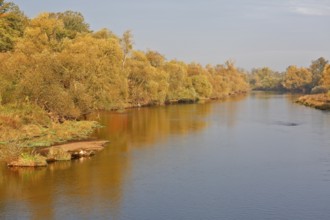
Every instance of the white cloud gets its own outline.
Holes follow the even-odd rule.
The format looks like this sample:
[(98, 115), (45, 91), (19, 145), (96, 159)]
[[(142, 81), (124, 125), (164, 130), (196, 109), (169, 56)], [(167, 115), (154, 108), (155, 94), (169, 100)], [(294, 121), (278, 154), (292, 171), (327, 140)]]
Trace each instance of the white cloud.
[(294, 12), (298, 14), (314, 16), (323, 16), (328, 15), (327, 11), (322, 10), (314, 8), (301, 7), (297, 7), (293, 9), (293, 13)]
[(291, 3), (289, 7), (291, 12), (302, 15), (311, 16), (330, 16), (330, 6), (329, 1), (321, 1), (323, 0), (317, 1), (307, 1), (299, 0), (301, 1), (293, 0), (289, 2)]

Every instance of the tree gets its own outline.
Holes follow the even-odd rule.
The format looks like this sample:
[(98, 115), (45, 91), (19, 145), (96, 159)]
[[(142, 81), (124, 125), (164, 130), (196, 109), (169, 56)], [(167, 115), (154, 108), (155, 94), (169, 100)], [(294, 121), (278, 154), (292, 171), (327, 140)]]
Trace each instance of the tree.
[(312, 88), (320, 84), (320, 81), (325, 67), (328, 63), (328, 60), (325, 60), (325, 58), (321, 57), (316, 60), (312, 61), (312, 62), (309, 68), (312, 74), (312, 80), (310, 88)]
[(324, 67), (322, 75), (320, 82), (321, 86), (322, 86), (329, 90), (330, 88), (330, 64), (326, 64)]
[(93, 37), (99, 39), (105, 39), (114, 38), (118, 40), (120, 39), (111, 31), (105, 28), (102, 29), (93, 33)]
[(226, 61), (224, 65), (217, 65), (216, 68), (216, 72), (223, 77), (224, 84), (226, 85), (228, 93), (227, 95), (241, 93), (247, 92), (249, 89), (249, 85), (247, 82), (247, 78), (245, 74), (245, 73), (240, 72), (235, 66), (233, 61)]
[(158, 68), (163, 66), (165, 61), (165, 57), (159, 53), (155, 51), (148, 50), (146, 53), (146, 56), (148, 60), (152, 66)]
[(187, 65), (187, 70), (188, 76), (192, 76), (196, 75), (203, 74), (203, 67), (198, 63), (193, 62)]
[(164, 104), (165, 100), (168, 89), (168, 73), (158, 68), (153, 67), (150, 63), (146, 56), (146, 54), (141, 51), (134, 51), (131, 56), (127, 61), (128, 76), (129, 92), (129, 99), (131, 104), (135, 105), (158, 104)]
[(124, 54), (122, 62), (122, 66), (124, 69), (126, 61), (128, 57), (132, 51), (133, 47), (133, 43), (132, 38), (133, 38), (132, 34), (130, 30), (124, 32), (122, 37), (120, 41), (123, 53)]
[(289, 66), (286, 71), (282, 84), (285, 89), (293, 91), (305, 92), (308, 90), (309, 86), (312, 81), (312, 73), (306, 68), (299, 68), (295, 66)]
[(11, 50), (14, 48), (14, 45), (18, 38), (22, 36), (28, 20), (24, 14), (19, 10), (18, 6), (11, 2), (4, 2), (4, 0), (0, 0), (0, 52), (3, 52)]
[[(87, 34), (78, 37), (65, 47), (58, 55), (57, 69), (64, 87), (71, 91), (73, 95), (73, 99), (79, 101), (81, 106), (88, 106), (84, 112), (97, 109), (110, 109), (122, 107), (126, 101), (127, 97), (127, 86), (125, 76), (121, 74), (121, 61), (123, 56), (118, 39), (114, 38), (110, 38), (104, 39), (94, 38), (92, 34)], [(90, 97), (90, 102), (83, 101), (89, 99), (88, 96)]]
[(266, 67), (262, 67), (264, 68), (259, 68), (253, 69), (251, 74), (249, 78), (251, 86), (254, 88), (252, 89), (261, 90), (275, 90), (280, 88), (281, 79), (281, 75), (273, 71), (270, 68)]
[(169, 85), (168, 93), (167, 96), (167, 100), (170, 101), (177, 101), (181, 99), (179, 98), (182, 98), (181, 92), (185, 89), (184, 82), (186, 81), (187, 75), (186, 69), (184, 65), (181, 64), (176, 61), (169, 61), (171, 62), (167, 62), (164, 66), (164, 70), (168, 73), (169, 77), (168, 81)]
[(213, 67), (209, 65), (205, 67), (198, 63), (187, 64), (180, 61), (166, 61), (165, 57), (158, 52), (150, 50), (146, 52), (133, 50), (133, 43), (131, 31), (126, 31), (120, 39), (109, 30), (105, 29), (95, 32), (91, 32), (81, 13), (69, 11), (61, 13), (43, 13), (30, 20), (23, 29), (15, 28), (20, 25), (21, 20), (6, 20), (11, 12), (17, 9), (12, 3), (5, 3), (0, 0), (0, 21), (2, 30), (0, 34), (7, 36), (9, 28), (23, 31), (17, 37), (13, 37), (10, 46), (6, 45), (2, 51), (6, 51), (15, 48), (9, 53), (0, 53), (1, 66), (0, 71), (0, 104), (18, 103), (26, 100), (38, 106), (60, 121), (67, 119), (78, 119), (94, 110), (107, 110), (139, 105), (162, 104), (166, 102), (192, 102), (200, 98), (218, 98), (228, 95), (247, 91), (248, 87), (244, 71), (237, 69), (232, 62)]
[(24, 33), (24, 37), (17, 42), (16, 49), (27, 54), (38, 53), (47, 50), (53, 51), (57, 51), (61, 50), (62, 42), (65, 30), (64, 31), (64, 26), (63, 21), (53, 17), (48, 13), (42, 13), (35, 18), (30, 21), (29, 26), (25, 29)]
[(206, 67), (207, 71), (208, 81), (211, 83), (212, 87), (212, 93), (210, 96), (210, 98), (214, 99), (221, 98), (229, 94), (229, 89), (228, 85), (225, 81), (225, 79), (223, 75), (223, 72), (220, 71), (223, 69), (215, 67), (208, 65)]
[(195, 76), (191, 76), (192, 82), (192, 84), (195, 90), (198, 95), (199, 98), (209, 98), (212, 92), (212, 86), (208, 80), (206, 76), (207, 75), (193, 75)]
[(80, 12), (68, 11), (64, 11), (66, 12), (54, 13), (50, 13), (50, 18), (54, 18), (63, 22), (65, 31), (63, 33), (63, 37), (67, 37), (71, 39), (75, 38), (78, 33), (86, 33), (90, 32), (89, 26), (90, 25), (85, 22), (85, 20), (83, 16)]

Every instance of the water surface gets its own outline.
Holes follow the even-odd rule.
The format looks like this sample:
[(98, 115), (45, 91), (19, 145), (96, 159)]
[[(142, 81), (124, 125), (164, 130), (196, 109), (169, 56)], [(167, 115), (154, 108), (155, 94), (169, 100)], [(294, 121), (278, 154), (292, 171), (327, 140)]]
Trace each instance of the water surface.
[(289, 95), (258, 93), (253, 93), (247, 96), (236, 97), (223, 101), (201, 104), (177, 105), (135, 109), (123, 113), (106, 112), (98, 114), (98, 119), (106, 126), (96, 132), (97, 137), (111, 141), (104, 151), (89, 159), (58, 163), (42, 169), (9, 169), (2, 166), (0, 172), (0, 219), (165, 219), (245, 219), (301, 219), (313, 219), (330, 220), (330, 114), (292, 103), (293, 97)]

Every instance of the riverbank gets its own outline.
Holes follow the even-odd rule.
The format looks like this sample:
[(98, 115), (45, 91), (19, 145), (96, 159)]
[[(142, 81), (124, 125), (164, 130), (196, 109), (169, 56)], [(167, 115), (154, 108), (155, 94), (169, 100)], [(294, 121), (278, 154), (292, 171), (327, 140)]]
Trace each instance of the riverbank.
[(36, 105), (29, 103), (20, 103), (22, 104), (4, 105), (0, 105), (0, 159), (9, 163), (16, 160), (16, 161), (20, 158), (37, 161), (40, 159), (33, 150), (43, 147), (48, 147), (72, 141), (87, 140), (97, 127), (100, 127), (99, 123), (95, 121), (80, 121), (68, 120), (61, 123), (52, 120), (48, 113)]
[(330, 95), (326, 94), (316, 94), (312, 95), (306, 95), (299, 97), (297, 101), (296, 102), (300, 104), (322, 110), (330, 110)]
[(46, 157), (48, 162), (52, 162), (62, 160), (66, 160), (77, 159), (81, 157), (87, 157), (95, 155), (95, 153), (104, 149), (104, 146), (109, 142), (107, 141), (101, 141), (95, 140), (97, 141), (83, 141), (73, 142), (65, 144), (57, 145), (51, 147), (43, 148), (39, 150), (38, 151), (39, 154), (45, 157)]
[[(9, 166), (46, 166), (45, 161), (50, 162), (61, 160), (70, 160), (78, 157), (94, 155), (98, 151), (103, 149), (104, 141), (83, 141), (90, 139), (90, 135), (95, 131), (95, 129), (101, 126), (98, 122), (89, 120), (82, 121), (68, 120), (60, 123), (53, 120), (48, 113), (39, 107), (30, 103), (24, 103), (17, 105), (6, 105), (0, 106), (0, 159), (6, 161)], [(164, 105), (192, 103), (203, 103), (214, 100), (220, 100), (228, 97), (241, 95), (243, 93), (235, 93), (215, 99), (208, 98), (185, 101), (168, 102)], [(130, 106), (124, 109), (154, 106), (152, 103), (148, 105)]]
[(23, 152), (15, 159), (13, 159), (6, 164), (10, 167), (44, 167), (53, 162), (60, 161), (67, 161), (84, 157), (88, 157), (95, 156), (96, 152), (100, 151), (104, 149), (104, 145), (108, 143), (108, 141), (78, 141), (80, 142), (75, 142), (53, 146), (51, 147), (38, 149), (34, 152)]

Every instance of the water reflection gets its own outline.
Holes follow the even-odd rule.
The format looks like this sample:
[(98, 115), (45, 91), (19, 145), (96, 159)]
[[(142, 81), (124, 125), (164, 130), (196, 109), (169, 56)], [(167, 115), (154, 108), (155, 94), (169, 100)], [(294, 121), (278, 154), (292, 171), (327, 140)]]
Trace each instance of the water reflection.
[[(93, 158), (82, 161), (64, 162), (52, 164), (47, 168), (39, 169), (11, 169), (1, 166), (0, 175), (0, 216), (6, 218), (24, 217), (35, 219), (41, 219), (70, 218), (70, 214), (76, 218), (90, 215), (95, 212), (101, 213), (105, 216), (115, 218), (120, 215), (120, 208), (124, 195), (123, 187), (130, 185), (129, 181), (132, 167), (131, 160), (131, 150), (154, 147), (153, 143), (165, 140), (171, 136), (179, 136), (201, 131), (208, 125), (205, 119), (211, 112), (211, 104), (188, 104), (186, 105), (179, 105), (134, 109), (128, 110), (124, 113), (104, 112), (90, 116), (100, 121), (104, 126), (95, 133), (98, 138), (110, 140), (110, 144), (104, 151)], [(67, 203), (69, 207), (62, 206)], [(64, 212), (67, 216), (61, 216)], [(233, 112), (234, 108), (229, 110)]]
[(198, 131), (202, 129), (207, 125), (204, 119), (211, 111), (211, 104), (190, 104), (186, 105), (181, 105), (165, 106), (149, 108), (132, 109), (122, 113), (103, 112), (99, 116), (99, 121), (106, 127), (99, 130), (96, 135), (103, 139), (107, 139), (114, 143), (122, 145), (122, 150), (129, 151), (130, 144), (132, 144), (136, 147), (146, 147), (151, 146), (154, 142), (159, 141), (171, 135), (183, 135), (189, 133)]
[(231, 128), (235, 126), (237, 121), (238, 121), (237, 114), (239, 110), (241, 105), (243, 104), (240, 102), (244, 100), (248, 97), (244, 94), (242, 94), (233, 97), (229, 97), (223, 100), (223, 101), (227, 103), (225, 105), (221, 105), (221, 109), (219, 109), (216, 110), (218, 111), (220, 110), (221, 114), (222, 115), (218, 115), (221, 117), (221, 120), (224, 120), (224, 125), (225, 123), (227, 127)]
[(65, 163), (55, 163), (44, 169), (9, 169), (4, 166), (0, 166), (0, 219), (92, 219), (96, 218), (107, 219), (305, 219), (330, 219), (330, 213), (326, 205), (330, 203), (329, 176), (330, 141), (329, 132), (330, 114), (299, 105), (293, 103), (295, 96), (267, 93), (253, 93), (248, 96), (240, 96), (219, 102), (200, 104), (178, 105), (149, 108), (131, 109), (121, 113), (111, 112), (101, 112), (90, 117), (98, 119), (105, 127), (98, 130), (94, 136), (111, 141), (108, 147), (93, 158)]

